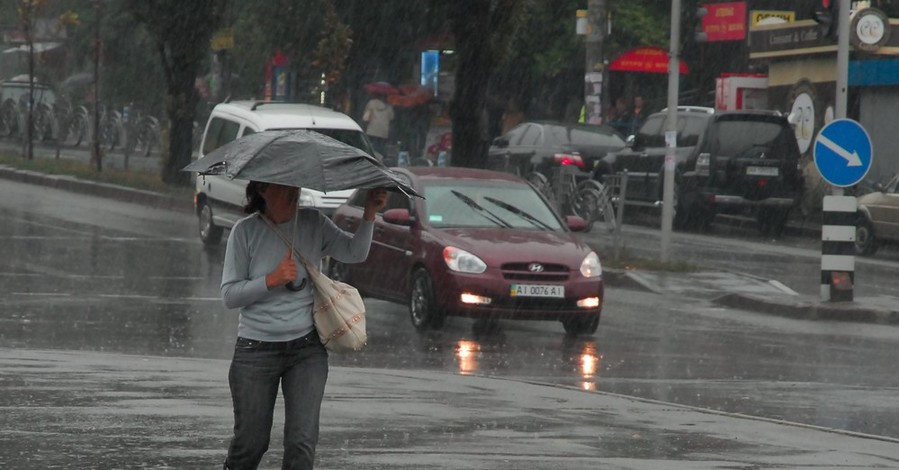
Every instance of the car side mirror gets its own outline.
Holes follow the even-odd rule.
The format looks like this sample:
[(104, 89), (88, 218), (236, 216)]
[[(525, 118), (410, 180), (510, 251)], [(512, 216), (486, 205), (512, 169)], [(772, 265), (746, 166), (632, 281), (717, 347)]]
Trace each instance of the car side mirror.
[(883, 184), (879, 182), (875, 182), (877, 183), (874, 183), (873, 188), (875, 191), (881, 192), (884, 192), (886, 188), (885, 188)]
[(579, 216), (571, 215), (565, 216), (565, 221), (568, 228), (573, 232), (584, 232), (587, 228), (587, 224), (586, 220)]
[(493, 145), (497, 147), (503, 148), (508, 147), (509, 143), (509, 142), (505, 137), (499, 136), (501, 137), (496, 137), (493, 141)]
[(396, 225), (407, 226), (411, 226), (413, 222), (413, 219), (408, 209), (400, 208), (396, 208), (385, 211), (382, 217), (385, 222)]
[(626, 138), (625, 145), (628, 148), (633, 148), (635, 143), (635, 139), (636, 139), (635, 135), (631, 134)]

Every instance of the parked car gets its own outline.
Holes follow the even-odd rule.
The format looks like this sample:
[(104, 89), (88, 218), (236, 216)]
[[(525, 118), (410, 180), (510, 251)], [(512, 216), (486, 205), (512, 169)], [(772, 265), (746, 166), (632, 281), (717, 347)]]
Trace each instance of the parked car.
[(625, 141), (619, 133), (610, 127), (581, 124), (540, 121), (520, 123), (504, 135), (496, 138), (489, 149), (489, 163), (488, 168), (512, 173), (522, 176), (534, 171), (540, 172), (549, 180), (553, 175), (552, 169), (561, 164), (570, 164), (589, 172), (600, 159), (610, 152), (619, 151), (625, 147)]
[[(10, 100), (16, 103), (26, 100), (30, 90), (28, 80), (28, 75), (24, 74), (12, 77), (0, 83), (0, 102)], [(34, 96), (36, 104), (45, 104), (52, 107), (56, 100), (55, 92), (47, 85), (35, 79), (34, 84)]]
[[(739, 111), (723, 112), (701, 107), (679, 107), (677, 111), (677, 144), (675, 162), (675, 226), (682, 228), (703, 228), (712, 223), (716, 213), (734, 213), (754, 215), (757, 219), (759, 228), (763, 233), (778, 235), (786, 224), (790, 211), (798, 205), (803, 191), (803, 180), (799, 165), (800, 153), (794, 132), (786, 118), (775, 111)], [(597, 166), (594, 177), (601, 181), (607, 175), (628, 171), (626, 202), (644, 206), (662, 207), (664, 164), (666, 150), (665, 139), (667, 112), (663, 111), (649, 116), (627, 148), (604, 157)]]
[[(384, 212), (376, 217), (373, 242), (367, 261), (357, 264), (330, 263), (330, 276), (354, 284), (364, 295), (409, 305), (412, 324), (420, 331), (441, 328), (447, 315), (493, 320), (559, 320), (568, 334), (593, 334), (598, 327), (603, 301), (602, 267), (598, 255), (573, 232), (585, 230), (585, 220), (575, 216), (561, 218), (524, 179), (507, 173), (451, 167), (410, 167), (396, 169), (425, 199), (391, 193)], [(343, 229), (354, 232), (362, 217), (365, 194), (361, 190), (335, 212), (332, 220)]]
[(855, 245), (857, 254), (864, 255), (871, 255), (875, 253), (879, 245), (886, 241), (899, 242), (899, 174), (897, 174), (885, 185), (875, 184), (873, 192), (858, 197), (858, 219), (856, 223), (856, 238)]
[[(326, 108), (304, 104), (273, 102), (236, 101), (216, 105), (208, 119), (198, 153), (198, 158), (239, 137), (264, 130), (311, 129), (356, 147), (374, 156), (374, 151), (362, 128), (349, 116)], [(245, 203), (245, 189), (247, 181), (231, 180), (223, 176), (203, 176), (196, 179), (195, 207), (199, 222), (199, 235), (204, 244), (213, 245), (220, 243), (224, 229), (230, 229), (236, 221), (245, 216), (242, 209)], [(317, 208), (328, 216), (352, 194), (352, 190), (324, 193), (303, 188), (300, 195), (299, 206)]]

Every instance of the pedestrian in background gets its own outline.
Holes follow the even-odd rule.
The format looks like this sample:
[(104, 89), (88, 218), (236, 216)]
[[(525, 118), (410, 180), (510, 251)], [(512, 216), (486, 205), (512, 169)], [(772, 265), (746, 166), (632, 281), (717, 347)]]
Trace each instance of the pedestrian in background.
[(634, 98), (634, 102), (633, 107), (630, 113), (630, 130), (629, 134), (634, 134), (639, 130), (646, 118), (646, 113), (647, 113), (644, 99), (642, 95), (636, 95)]
[[(237, 222), (230, 233), (225, 251), (221, 288), (224, 304), (228, 309), (239, 308), (238, 335), (229, 372), (229, 383), (233, 402), (234, 432), (225, 463), (225, 469), (256, 469), (269, 445), (275, 405), (280, 384), (285, 408), (283, 469), (313, 469), (319, 426), (320, 409), (328, 373), (328, 354), (314, 328), (312, 314), (313, 303), (312, 286), (307, 282), (305, 267), (294, 259), (294, 250), (301, 252), (306, 260), (318, 262), (327, 255), (347, 264), (366, 260), (372, 238), (374, 217), (386, 204), (386, 189), (369, 189), (361, 222), (354, 235), (344, 232), (317, 210), (305, 208), (297, 211), (299, 188), (251, 181), (246, 188), (247, 204), (243, 210), (250, 215)], [(290, 244), (281, 239), (282, 235), (290, 240)]]
[(395, 117), (393, 106), (388, 103), (385, 95), (374, 95), (368, 102), (365, 107), (363, 115), (363, 121), (367, 124), (366, 129), (366, 133), (369, 137), (376, 151), (384, 155), (390, 134), (391, 128), (391, 123)]

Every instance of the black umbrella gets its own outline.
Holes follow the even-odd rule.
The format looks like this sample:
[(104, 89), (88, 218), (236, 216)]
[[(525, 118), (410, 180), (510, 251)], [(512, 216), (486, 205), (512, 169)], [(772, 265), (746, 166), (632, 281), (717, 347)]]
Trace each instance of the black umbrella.
[(325, 192), (359, 188), (368, 189), (382, 187), (399, 191), (411, 196), (420, 196), (394, 172), (360, 149), (311, 130), (279, 130), (255, 133), (237, 139), (217, 149), (183, 168), (182, 171), (192, 171), (202, 175), (222, 175), (230, 179), (251, 180), (306, 188)]

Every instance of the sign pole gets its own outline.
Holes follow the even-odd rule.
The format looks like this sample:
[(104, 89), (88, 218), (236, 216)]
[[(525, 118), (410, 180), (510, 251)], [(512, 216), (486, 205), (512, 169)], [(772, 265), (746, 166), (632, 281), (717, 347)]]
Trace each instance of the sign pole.
[[(850, 0), (834, 0), (839, 2), (837, 24), (838, 41), (836, 66), (835, 119), (845, 119), (847, 114), (848, 65), (849, 61), (849, 30)], [(841, 287), (842, 295), (835, 290), (833, 271), (824, 267), (832, 267), (828, 261), (835, 255), (827, 253), (834, 251), (828, 248), (832, 244), (825, 235), (822, 226), (822, 275), (821, 296), (823, 300), (852, 300), (854, 285), (854, 257), (851, 250), (845, 248), (836, 250), (846, 259), (846, 264), (853, 268), (849, 270), (850, 278)], [(835, 207), (833, 201), (844, 198), (844, 191), (842, 187), (832, 185), (831, 198), (826, 197), (823, 205), (825, 224), (833, 218), (830, 214)], [(857, 202), (853, 196), (850, 201), (846, 200), (842, 205), (851, 206), (856, 206)], [(851, 239), (854, 241), (854, 230)]]
[(672, 0), (670, 46), (668, 69), (667, 116), (665, 136), (666, 150), (663, 173), (664, 174), (663, 187), (661, 240), (660, 257), (662, 262), (668, 262), (670, 258), (670, 249), (674, 214), (675, 208), (673, 207), (675, 178), (674, 177), (676, 149), (677, 110), (679, 86), (679, 54), (680, 32), (681, 0)]

